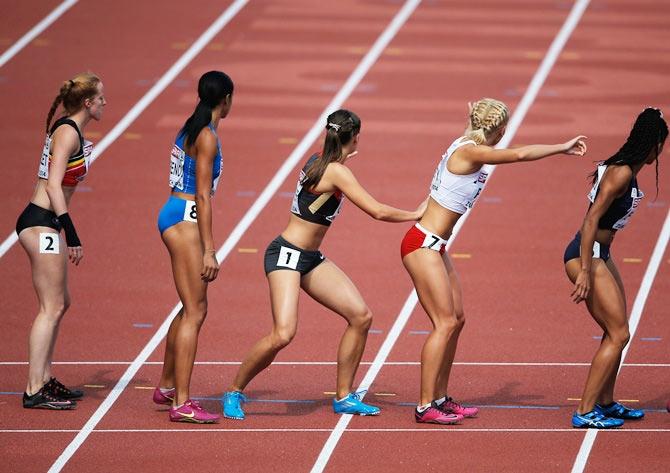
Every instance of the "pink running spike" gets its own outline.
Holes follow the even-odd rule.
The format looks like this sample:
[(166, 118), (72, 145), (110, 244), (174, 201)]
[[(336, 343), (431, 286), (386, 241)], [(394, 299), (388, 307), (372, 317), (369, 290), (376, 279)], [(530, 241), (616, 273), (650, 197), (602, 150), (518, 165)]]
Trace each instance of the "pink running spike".
[(197, 401), (191, 400), (187, 400), (184, 404), (177, 408), (173, 407), (169, 409), (169, 417), (172, 422), (186, 422), (206, 424), (207, 423), (217, 423), (219, 419), (219, 415), (210, 413), (204, 410)]
[(419, 413), (418, 409), (415, 409), (415, 419), (417, 423), (428, 423), (443, 424), (447, 425), (451, 424), (455, 424), (463, 420), (463, 416), (452, 413), (444, 413), (439, 409), (432, 407), (430, 407)]
[(174, 400), (175, 394), (175, 389), (173, 388), (163, 393), (160, 388), (156, 387), (153, 394), (153, 402), (160, 405), (172, 405)]
[(453, 413), (468, 418), (476, 417), (479, 411), (478, 407), (466, 407), (457, 402), (450, 397), (449, 397), (440, 405), (435, 405), (435, 407), (445, 413)]

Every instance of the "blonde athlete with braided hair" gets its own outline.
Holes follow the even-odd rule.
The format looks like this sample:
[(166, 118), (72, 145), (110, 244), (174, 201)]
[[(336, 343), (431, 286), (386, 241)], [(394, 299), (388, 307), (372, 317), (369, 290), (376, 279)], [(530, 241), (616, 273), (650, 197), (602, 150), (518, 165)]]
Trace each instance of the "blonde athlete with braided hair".
[[(49, 111), (46, 122), (46, 139), (39, 166), (38, 179), (31, 201), (17, 220), (16, 229), (21, 244), (28, 255), (32, 270), (32, 279), (39, 303), (39, 311), (32, 327), (29, 340), (29, 378), (23, 398), (23, 407), (59, 410), (76, 408), (75, 400), (83, 396), (83, 391), (68, 389), (51, 375), (51, 362), (60, 321), (71, 303), (67, 286), (67, 259), (77, 266), (83, 256), (83, 248), (68, 212), (68, 207), (77, 185), (87, 174), (92, 145), (84, 140), (83, 131), (90, 120), (100, 120), (106, 103), (102, 81), (93, 73), (82, 73), (64, 82)], [(54, 114), (62, 103), (64, 115), (51, 124)], [(61, 228), (65, 234), (65, 243), (60, 240)]]
[(420, 401), (415, 411), (415, 421), (422, 423), (454, 424), (466, 417), (474, 417), (478, 412), (477, 407), (464, 407), (447, 395), (447, 387), (459, 336), (464, 324), (464, 318), (460, 282), (446, 251), (446, 244), (459, 218), (472, 206), (483, 189), (488, 173), (482, 166), (537, 160), (556, 154), (564, 154), (582, 156), (586, 151), (585, 136), (578, 136), (562, 144), (550, 145), (531, 145), (513, 149), (494, 149), (504, 134), (508, 118), (508, 110), (504, 103), (490, 98), (485, 98), (471, 105), (469, 119), (465, 133), (451, 144), (442, 158), (433, 177), (427, 209), (420, 221), (409, 230), (402, 241), (401, 250), (402, 261), (413, 281), (420, 302), (430, 318), (433, 328), (422, 348)]

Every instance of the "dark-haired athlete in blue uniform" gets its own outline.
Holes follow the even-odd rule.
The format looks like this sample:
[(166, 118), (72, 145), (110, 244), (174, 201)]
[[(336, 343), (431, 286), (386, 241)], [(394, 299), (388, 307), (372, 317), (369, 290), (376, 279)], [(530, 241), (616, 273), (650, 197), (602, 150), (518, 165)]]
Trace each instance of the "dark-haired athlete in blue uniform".
[(594, 184), (589, 196), (590, 204), (580, 231), (566, 249), (564, 257), (566, 273), (575, 285), (572, 296), (576, 303), (586, 301), (588, 311), (604, 332), (600, 346), (593, 359), (579, 406), (572, 418), (572, 426), (587, 428), (610, 428), (621, 427), (626, 419), (642, 419), (644, 411), (630, 409), (614, 401), (614, 388), (623, 350), (629, 340), (629, 332), (624, 287), (617, 268), (610, 256), (610, 246), (617, 231), (625, 227), (644, 194), (638, 188), (636, 176), (645, 164), (657, 163), (668, 133), (668, 128), (660, 110), (648, 107), (638, 117), (626, 142), (616, 154), (601, 164), (593, 174)]

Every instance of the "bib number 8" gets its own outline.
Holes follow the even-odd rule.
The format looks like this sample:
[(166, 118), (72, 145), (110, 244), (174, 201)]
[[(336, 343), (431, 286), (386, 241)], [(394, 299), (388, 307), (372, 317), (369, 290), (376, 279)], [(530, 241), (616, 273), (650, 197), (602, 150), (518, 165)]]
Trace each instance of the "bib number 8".
[(187, 201), (185, 208), (183, 219), (184, 221), (197, 222), (197, 212), (196, 203), (193, 201)]

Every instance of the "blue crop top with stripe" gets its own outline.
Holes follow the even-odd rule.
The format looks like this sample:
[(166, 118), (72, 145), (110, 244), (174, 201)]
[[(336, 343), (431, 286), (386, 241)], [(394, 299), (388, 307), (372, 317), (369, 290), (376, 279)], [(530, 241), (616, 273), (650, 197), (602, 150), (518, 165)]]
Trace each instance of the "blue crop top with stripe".
[[(194, 195), (196, 192), (196, 160), (187, 154), (184, 150), (185, 146), (184, 141), (186, 137), (184, 133), (180, 133), (177, 137), (173, 146), (171, 154), (170, 173), (169, 185), (175, 191)], [(212, 182), (211, 195), (214, 195), (217, 188), (223, 165), (223, 160), (220, 142), (217, 135), (217, 154), (214, 158), (212, 172)], [(216, 132), (212, 125), (208, 126), (216, 136)]]

